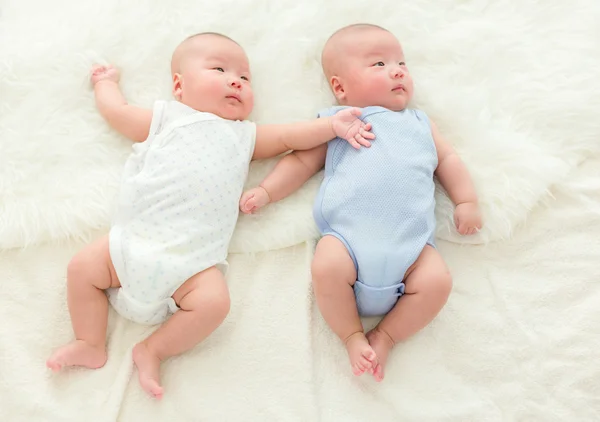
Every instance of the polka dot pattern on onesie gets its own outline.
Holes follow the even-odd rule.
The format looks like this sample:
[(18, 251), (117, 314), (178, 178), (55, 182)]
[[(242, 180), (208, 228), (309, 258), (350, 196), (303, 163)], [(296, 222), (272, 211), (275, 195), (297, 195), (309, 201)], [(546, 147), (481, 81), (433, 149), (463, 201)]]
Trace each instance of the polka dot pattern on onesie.
[(126, 317), (141, 323), (158, 323), (176, 309), (170, 297), (189, 277), (214, 265), (226, 268), (227, 249), (238, 217), (238, 204), (247, 174), (249, 162), (254, 148), (255, 126), (252, 122), (229, 121), (207, 113), (200, 113), (178, 102), (156, 102), (150, 136), (145, 142), (134, 147), (134, 151), (125, 166), (117, 212), (110, 234), (111, 256), (122, 286), (120, 291), (108, 294), (113, 306)]

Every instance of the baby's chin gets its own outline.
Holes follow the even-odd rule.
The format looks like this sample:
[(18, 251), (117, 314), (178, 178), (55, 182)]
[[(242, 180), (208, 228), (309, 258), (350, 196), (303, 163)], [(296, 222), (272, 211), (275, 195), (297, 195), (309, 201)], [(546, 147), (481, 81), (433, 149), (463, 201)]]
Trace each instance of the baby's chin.
[(198, 111), (202, 112), (211, 113), (221, 118), (228, 120), (246, 120), (249, 116), (252, 110), (248, 111), (248, 106), (237, 105), (239, 106), (234, 106), (219, 104), (213, 104), (207, 107), (185, 101), (178, 100), (184, 104)]
[(230, 120), (238, 120), (242, 121), (247, 119), (252, 110), (252, 106), (247, 103), (234, 105), (226, 104), (220, 108), (219, 112), (221, 117)]
[(247, 119), (250, 115), (245, 110), (225, 107), (215, 110), (209, 111), (214, 114), (224, 119), (229, 120), (238, 120), (242, 121)]
[(379, 105), (393, 111), (402, 111), (408, 107), (409, 99), (405, 95), (391, 98), (382, 98)]
[(345, 103), (345, 104), (340, 103), (340, 105), (363, 108), (371, 106), (378, 106), (383, 107), (392, 111), (402, 111), (408, 107), (409, 99), (404, 96), (392, 97), (392, 98), (383, 96), (385, 97), (379, 98), (373, 98), (373, 97), (361, 99), (359, 98), (354, 98), (354, 101)]

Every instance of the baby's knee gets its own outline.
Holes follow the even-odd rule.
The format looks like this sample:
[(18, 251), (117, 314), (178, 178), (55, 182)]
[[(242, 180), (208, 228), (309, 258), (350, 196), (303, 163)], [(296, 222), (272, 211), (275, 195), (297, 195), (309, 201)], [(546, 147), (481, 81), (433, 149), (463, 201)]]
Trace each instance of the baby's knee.
[(86, 253), (83, 251), (78, 253), (72, 258), (67, 267), (67, 279), (69, 284), (75, 283), (79, 283), (86, 278), (90, 271), (89, 264), (89, 259)]
[(214, 300), (216, 311), (223, 319), (229, 314), (231, 306), (231, 302), (229, 294), (226, 290), (224, 293), (214, 298)]
[(445, 302), (448, 298), (451, 292), (453, 286), (453, 282), (452, 277), (449, 271), (445, 270), (437, 273), (431, 277), (430, 284), (432, 288), (430, 293), (434, 295)]
[(182, 309), (191, 310), (200, 309), (205, 310), (209, 310), (210, 314), (215, 318), (224, 319), (230, 311), (231, 303), (230, 296), (227, 288), (199, 288), (197, 287), (182, 298), (180, 306)]
[(224, 320), (230, 312), (231, 304), (230, 297), (228, 293), (226, 294), (222, 294), (213, 297), (209, 303), (211, 307), (213, 315), (220, 320)]
[(230, 296), (226, 287), (221, 289), (216, 289), (207, 291), (203, 291), (199, 290), (197, 293), (202, 297), (202, 303), (198, 305), (204, 307), (209, 307), (214, 315), (218, 315), (224, 318), (227, 316), (230, 310), (231, 304)]
[(327, 279), (331, 271), (327, 263), (322, 260), (313, 259), (311, 266), (311, 272), (313, 283), (317, 280)]

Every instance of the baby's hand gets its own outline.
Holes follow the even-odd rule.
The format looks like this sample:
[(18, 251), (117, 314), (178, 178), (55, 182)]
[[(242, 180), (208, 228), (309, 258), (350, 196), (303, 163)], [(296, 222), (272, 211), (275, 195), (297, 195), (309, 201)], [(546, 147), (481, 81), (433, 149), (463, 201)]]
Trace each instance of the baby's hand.
[(482, 226), (482, 220), (479, 208), (477, 204), (473, 202), (465, 202), (456, 206), (454, 214), (454, 219), (458, 232), (462, 235), (471, 235), (479, 231)]
[(260, 186), (243, 193), (239, 203), (240, 209), (243, 213), (248, 214), (252, 214), (256, 211), (262, 207), (266, 205), (271, 201), (270, 197), (268, 193), (263, 187)]
[(375, 135), (370, 132), (371, 128), (371, 123), (366, 124), (357, 117), (361, 115), (361, 109), (353, 107), (341, 110), (333, 116), (331, 122), (332, 128), (336, 136), (346, 140), (356, 149), (360, 148), (360, 144), (368, 148), (371, 144), (367, 139), (374, 139)]
[(105, 66), (96, 64), (95, 63), (92, 67), (91, 77), (90, 77), (93, 87), (100, 81), (105, 80), (109, 80), (118, 83), (120, 78), (119, 72), (114, 66), (110, 65)]

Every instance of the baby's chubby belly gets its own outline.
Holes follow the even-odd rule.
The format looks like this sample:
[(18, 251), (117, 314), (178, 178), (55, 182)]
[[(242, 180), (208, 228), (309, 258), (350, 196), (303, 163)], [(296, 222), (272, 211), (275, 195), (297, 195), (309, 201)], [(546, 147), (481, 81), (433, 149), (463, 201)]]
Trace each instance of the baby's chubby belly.
[(121, 188), (117, 219), (121, 224), (134, 220), (144, 226), (159, 225), (173, 231), (183, 230), (187, 231), (199, 226), (220, 228), (225, 220), (237, 219), (238, 201), (243, 187), (239, 181), (204, 172), (202, 168), (172, 168), (163, 165), (155, 169), (148, 169), (124, 180)]
[(399, 154), (390, 154), (382, 147), (379, 152), (374, 141), (371, 151), (359, 151), (342, 150), (338, 156), (332, 153), (329, 172), (327, 172), (315, 204), (315, 217), (322, 218), (333, 231), (349, 238), (374, 239), (389, 239), (395, 243), (411, 238), (417, 233), (425, 234), (431, 231), (435, 203), (434, 198), (435, 187), (432, 173), (428, 166), (419, 163), (424, 161)]
[(374, 160), (366, 154), (362, 156), (347, 154), (344, 158), (343, 162), (334, 167), (330, 173), (326, 175), (321, 188), (323, 205), (333, 211), (339, 208), (350, 210), (354, 213), (365, 217), (380, 213), (380, 211), (401, 211), (405, 213), (418, 215), (428, 210), (428, 206), (432, 200), (435, 186), (431, 174), (414, 163), (398, 162), (398, 160)]

